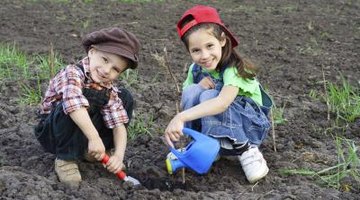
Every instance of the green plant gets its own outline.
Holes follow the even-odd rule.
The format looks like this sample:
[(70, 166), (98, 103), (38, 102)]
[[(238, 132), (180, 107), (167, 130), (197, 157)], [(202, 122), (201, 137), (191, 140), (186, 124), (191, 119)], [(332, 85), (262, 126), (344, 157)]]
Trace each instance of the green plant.
[(50, 51), (49, 55), (47, 56), (38, 55), (35, 57), (35, 61), (37, 64), (36, 68), (38, 71), (38, 78), (42, 80), (45, 79), (49, 79), (53, 77), (57, 71), (59, 71), (62, 66), (64, 66), (64, 65), (61, 59), (57, 54)]
[(36, 105), (40, 103), (42, 97), (40, 80), (38, 79), (36, 79), (36, 87), (32, 87), (28, 85), (22, 83), (21, 85), (20, 83), (21, 89), (21, 97), (19, 100), (20, 104), (32, 105)]
[(349, 83), (349, 82), (345, 80), (343, 76), (341, 76), (342, 81), (342, 85), (338, 86), (332, 83), (328, 83), (327, 85), (328, 95), (327, 99), (328, 99), (330, 106), (330, 110), (335, 113), (336, 113), (337, 119), (341, 119), (347, 122), (351, 122), (355, 121), (356, 118), (360, 117), (360, 91), (355, 90)]
[(324, 80), (324, 86), (325, 94), (322, 94), (315, 90), (311, 90), (309, 93), (309, 97), (316, 100), (322, 100), (326, 102), (328, 106), (328, 110), (336, 114), (336, 122), (338, 125), (339, 119), (343, 120), (346, 122), (354, 122), (356, 118), (360, 117), (360, 90), (353, 88), (345, 78), (341, 76), (342, 83), (339, 85), (332, 83), (330, 83)]
[(285, 104), (283, 107), (277, 107), (274, 103), (273, 109), (272, 107), (272, 111), (274, 122), (275, 125), (282, 124), (286, 123), (287, 121), (284, 117)]
[(317, 91), (313, 89), (311, 89), (309, 93), (309, 97), (316, 100), (319, 100), (319, 96), (318, 91)]
[(16, 46), (15, 44), (0, 44), (0, 79), (14, 79), (18, 77), (23, 77), (27, 78), (29, 77), (29, 73), (28, 68), (30, 62), (29, 61), (26, 55), (19, 50)]
[[(306, 46), (301, 47), (297, 47), (297, 51), (298, 50), (300, 54), (305, 55), (309, 55), (316, 56), (320, 55), (322, 50), (321, 49), (315, 37), (311, 37), (309, 42), (306, 43), (305, 41), (304, 45)], [(307, 28), (311, 28), (312, 23), (309, 23), (308, 25), (309, 27)]]
[(19, 80), (19, 85), (21, 93), (20, 99), (18, 101), (19, 103), (24, 104), (30, 104), (30, 105), (39, 103), (41, 99), (41, 81), (45, 80), (46, 81), (50, 79), (60, 68), (63, 65), (60, 58), (53, 52), (52, 47), (48, 56), (44, 56), (40, 55), (29, 57), (20, 51), (15, 45), (5, 44), (0, 44), (0, 80)]
[(138, 117), (134, 117), (133, 121), (130, 124), (128, 128), (128, 138), (129, 140), (133, 140), (134, 139), (140, 135), (148, 135), (152, 136), (151, 132), (150, 131), (152, 128), (154, 124), (153, 116), (151, 115), (141, 115)]
[[(318, 179), (321, 183), (334, 188), (346, 190), (351, 189), (352, 185), (360, 185), (360, 160), (357, 154), (358, 147), (356, 146), (354, 141), (338, 137), (335, 138), (335, 143), (337, 151), (337, 164), (333, 166), (317, 171), (309, 169), (279, 169), (280, 173), (287, 175), (294, 175), (311, 176)], [(345, 180), (351, 180), (350, 182)]]
[(124, 81), (125, 82), (130, 86), (131, 86), (136, 83), (138, 82), (139, 78), (138, 72), (135, 68), (135, 70), (131, 69), (127, 69), (125, 72), (120, 75), (119, 79)]

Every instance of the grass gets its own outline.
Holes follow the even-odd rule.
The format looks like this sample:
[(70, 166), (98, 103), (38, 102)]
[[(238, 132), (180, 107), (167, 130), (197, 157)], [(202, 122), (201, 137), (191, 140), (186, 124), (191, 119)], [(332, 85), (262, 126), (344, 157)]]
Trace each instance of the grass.
[(38, 78), (36, 81), (36, 86), (34, 87), (32, 87), (24, 83), (20, 84), (22, 93), (20, 100), (19, 98), (19, 103), (25, 105), (36, 105), (40, 103), (42, 95), (41, 88), (40, 80)]
[(288, 121), (286, 120), (288, 119), (284, 118), (284, 115), (285, 105), (282, 107), (277, 107), (275, 103), (272, 109), (273, 117), (275, 126), (276, 125), (284, 124)]
[(326, 186), (335, 188), (339, 190), (345, 191), (349, 191), (356, 187), (360, 186), (360, 160), (358, 156), (358, 146), (356, 146), (354, 141), (346, 139), (339, 137), (335, 137), (335, 143), (337, 151), (337, 164), (335, 165), (318, 171), (310, 169), (279, 169), (280, 173), (286, 175), (294, 175), (309, 176), (313, 177), (322, 184)]
[[(63, 65), (60, 58), (55, 54), (51, 48), (49, 55), (45, 56), (41, 55), (31, 56), (27, 56), (17, 48), (15, 44), (0, 44), (0, 80), (18, 81), (21, 95), (18, 101), (21, 104), (30, 105), (34, 105), (40, 103), (41, 97), (41, 85), (42, 81), (48, 81)], [(35, 83), (35, 85), (30, 85), (30, 83)]]
[(124, 81), (127, 85), (132, 86), (136, 83), (138, 83), (139, 79), (138, 71), (135, 69), (127, 69), (125, 72), (120, 75), (119, 79)]
[(13, 80), (19, 78), (17, 77), (28, 78), (29, 74), (28, 67), (30, 64), (29, 58), (17, 48), (15, 44), (0, 44), (0, 78), (1, 80), (8, 79)]
[(356, 119), (360, 117), (360, 93), (359, 89), (356, 89), (351, 86), (348, 81), (345, 80), (343, 76), (341, 76), (342, 82), (343, 83), (339, 86), (335, 84), (331, 83), (329, 83), (327, 87), (328, 89), (328, 99), (330, 106), (331, 111), (335, 113), (336, 113), (337, 119), (335, 120), (339, 120), (339, 119), (343, 120), (347, 122), (354, 122), (355, 120)]
[(130, 124), (128, 128), (128, 139), (131, 140), (135, 139), (136, 138), (141, 135), (148, 135), (152, 136), (151, 131), (150, 131), (153, 126), (154, 123), (153, 116), (149, 114), (145, 115), (140, 115), (139, 117), (135, 116), (133, 120)]
[(35, 59), (34, 59), (37, 66), (36, 67), (37, 71), (35, 71), (36, 74), (39, 79), (44, 80), (42, 79), (48, 80), (54, 76), (64, 65), (63, 61), (62, 60), (57, 54), (53, 52), (53, 49), (52, 46), (48, 56), (44, 56), (40, 55), (35, 56)]
[(336, 84), (325, 81), (326, 83), (324, 87), (326, 91), (324, 95), (314, 90), (310, 90), (309, 96), (313, 99), (325, 101), (328, 105), (329, 112), (334, 113), (336, 117), (336, 125), (341, 121), (348, 123), (354, 122), (358, 118), (360, 117), (360, 90), (351, 86), (349, 82), (341, 75), (341, 84)]
[[(359, 153), (355, 141), (354, 141), (337, 136), (334, 138), (337, 154), (337, 161), (335, 165), (318, 171), (311, 169), (281, 169), (280, 172), (287, 175), (295, 175), (310, 176), (314, 178), (322, 184), (344, 191), (356, 190), (355, 187), (359, 187), (360, 183), (360, 160), (358, 156)], [(332, 127), (326, 129), (325, 134), (330, 130), (336, 130), (332, 132), (345, 132), (347, 124), (353, 122), (360, 117), (360, 91), (350, 85), (348, 81), (341, 75), (341, 83), (339, 84), (330, 83), (324, 79), (324, 94), (319, 94), (316, 90), (311, 90), (309, 94), (311, 98), (325, 101), (328, 106), (328, 111), (335, 114), (336, 118), (334, 119), (335, 123)], [(346, 124), (345, 126), (339, 126), (340, 120)]]

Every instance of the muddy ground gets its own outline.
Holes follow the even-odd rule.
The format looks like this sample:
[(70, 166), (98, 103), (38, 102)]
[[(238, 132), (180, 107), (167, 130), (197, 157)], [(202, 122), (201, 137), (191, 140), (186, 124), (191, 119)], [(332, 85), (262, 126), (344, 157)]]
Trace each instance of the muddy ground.
[[(319, 184), (316, 178), (297, 175), (282, 175), (279, 170), (284, 168), (321, 170), (337, 164), (337, 154), (333, 135), (338, 134), (354, 141), (359, 148), (360, 128), (360, 118), (342, 129), (332, 129), (335, 115), (331, 115), (331, 120), (327, 121), (327, 108), (325, 103), (309, 97), (309, 92), (314, 91), (320, 95), (324, 93), (323, 86), (323, 72), (327, 81), (336, 83), (340, 82), (340, 72), (354, 87), (359, 88), (360, 70), (359, 64), (360, 34), (360, 2), (356, 0), (338, 0), (292, 1), (274, 0), (270, 1), (244, 0), (207, 1), (208, 4), (218, 8), (224, 21), (240, 40), (239, 51), (254, 61), (264, 69), (258, 78), (270, 92), (279, 108), (285, 108), (284, 117), (287, 121), (275, 127), (276, 141), (270, 135), (261, 148), (270, 168), (268, 176), (254, 185), (247, 182), (238, 162), (222, 159), (215, 163), (207, 175), (199, 176), (187, 169), (186, 174), (186, 185), (181, 183), (180, 173), (171, 176), (166, 173), (164, 161), (168, 150), (161, 139), (162, 131), (176, 111), (174, 104), (176, 100), (175, 87), (167, 72), (155, 58), (154, 54), (164, 55), (164, 47), (167, 51), (169, 64), (180, 82), (185, 79), (184, 66), (190, 64), (191, 60), (177, 37), (175, 24), (184, 11), (200, 1), (182, 1), (170, 0), (161, 2), (139, 3), (123, 3), (116, 1), (97, 1), (89, 3), (79, 1), (41, 1), (1, 0), (0, 5), (0, 43), (15, 43), (29, 55), (47, 55), (52, 44), (56, 53), (67, 63), (82, 57), (84, 52), (80, 45), (81, 37), (90, 31), (111, 26), (119, 26), (135, 33), (142, 42), (141, 54), (137, 82), (133, 83), (125, 83), (134, 94), (137, 104), (135, 121), (145, 117), (154, 119), (154, 123), (150, 130), (151, 136), (146, 134), (128, 143), (126, 162), (128, 174), (139, 179), (144, 185), (138, 189), (118, 180), (98, 163), (79, 163), (83, 179), (79, 189), (70, 189), (58, 181), (54, 171), (54, 156), (43, 151), (34, 137), (32, 129), (36, 122), (35, 114), (36, 105), (19, 106), (16, 101), (21, 94), (18, 83), (2, 80), (0, 86), (0, 199), (360, 199), (360, 185), (352, 179), (342, 180), (342, 185), (351, 187), (336, 189)], [(278, 151), (274, 152), (274, 143)]]

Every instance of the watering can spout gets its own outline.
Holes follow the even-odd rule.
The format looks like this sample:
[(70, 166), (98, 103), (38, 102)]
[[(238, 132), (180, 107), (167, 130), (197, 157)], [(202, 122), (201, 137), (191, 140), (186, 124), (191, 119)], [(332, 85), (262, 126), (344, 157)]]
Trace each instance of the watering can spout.
[(207, 173), (215, 159), (220, 149), (220, 143), (215, 139), (203, 134), (196, 131), (188, 128), (184, 128), (183, 133), (192, 137), (193, 140), (187, 145), (184, 151), (180, 152), (174, 148), (170, 148), (171, 152), (178, 158), (176, 159), (166, 159), (166, 166), (169, 173), (171, 174), (180, 168), (189, 168), (193, 170), (199, 174), (203, 174)]

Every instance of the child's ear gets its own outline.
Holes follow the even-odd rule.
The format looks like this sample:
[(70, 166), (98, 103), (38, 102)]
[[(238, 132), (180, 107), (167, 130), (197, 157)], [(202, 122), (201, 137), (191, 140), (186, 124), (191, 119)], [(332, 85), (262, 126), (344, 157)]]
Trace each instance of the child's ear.
[(224, 32), (222, 32), (220, 37), (220, 41), (221, 47), (224, 47), (226, 43), (226, 36)]
[(94, 53), (96, 51), (95, 48), (91, 47), (88, 52), (88, 55), (90, 55)]

